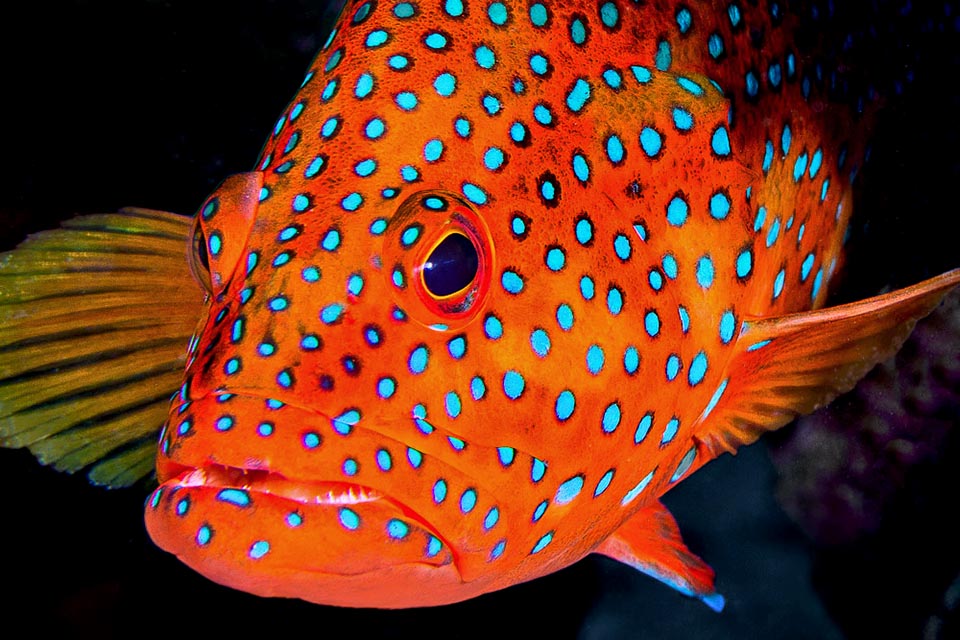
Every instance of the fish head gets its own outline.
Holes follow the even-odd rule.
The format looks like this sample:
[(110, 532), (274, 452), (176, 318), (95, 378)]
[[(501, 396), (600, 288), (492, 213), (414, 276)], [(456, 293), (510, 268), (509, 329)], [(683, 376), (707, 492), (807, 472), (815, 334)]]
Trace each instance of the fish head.
[[(676, 264), (692, 264), (695, 249), (676, 240), (706, 221), (719, 193), (725, 200), (723, 215), (740, 215), (730, 193), (744, 182), (726, 134), (727, 107), (720, 91), (704, 79), (678, 78), (640, 64), (634, 51), (603, 65), (599, 39), (565, 57), (542, 51), (534, 9), (497, 3), (468, 20), (455, 20), (446, 7), (364, 2), (350, 5), (298, 94), (274, 129), (255, 172), (229, 178), (198, 211), (192, 261), (208, 289), (208, 310), (190, 346), (183, 388), (174, 399), (159, 445), (157, 471), (161, 485), (148, 501), (146, 523), (155, 541), (210, 578), (244, 590), (339, 605), (394, 607), (454, 602), (551, 572), (589, 553), (641, 503), (689, 469), (693, 444), (665, 449), (660, 438), (645, 439), (654, 415), (661, 430), (682, 412), (676, 398), (654, 408), (663, 361), (687, 328), (675, 291), (652, 284), (676, 278)], [(715, 188), (685, 194), (681, 187), (707, 162), (716, 162)], [(548, 17), (575, 33), (590, 21), (561, 7)], [(512, 31), (493, 28), (510, 20), (527, 25)]]

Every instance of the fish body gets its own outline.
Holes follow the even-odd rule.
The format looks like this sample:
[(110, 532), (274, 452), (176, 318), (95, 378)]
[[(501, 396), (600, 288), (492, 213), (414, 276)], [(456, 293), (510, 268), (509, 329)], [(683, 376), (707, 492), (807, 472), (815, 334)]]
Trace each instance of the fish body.
[(183, 325), (200, 316), (161, 436), (156, 465), (160, 486), (147, 501), (146, 526), (156, 542), (216, 581), (253, 592), (348, 606), (418, 606), (457, 601), (547, 574), (596, 551), (621, 560), (719, 608), (711, 570), (688, 551), (658, 497), (705, 462), (814, 407), (849, 386), (957, 281), (957, 274), (850, 307), (820, 312), (852, 208), (850, 184), (866, 153), (860, 132), (872, 115), (831, 111), (830, 75), (790, 39), (808, 19), (778, 8), (662, 3), (464, 3), (453, 0), (429, 4), (350, 2), (297, 95), (275, 127), (255, 171), (230, 178), (202, 205), (189, 235), (160, 213), (140, 212), (139, 234), (167, 225), (170, 243), (185, 234), (193, 241), (191, 264), (207, 293), (182, 292)]

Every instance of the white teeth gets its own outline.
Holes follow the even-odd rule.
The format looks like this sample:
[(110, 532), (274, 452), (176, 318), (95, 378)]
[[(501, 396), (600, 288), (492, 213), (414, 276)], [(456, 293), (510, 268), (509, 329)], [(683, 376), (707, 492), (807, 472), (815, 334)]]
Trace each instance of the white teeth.
[(341, 489), (338, 491), (331, 490), (326, 493), (326, 496), (317, 496), (315, 501), (319, 504), (350, 505), (360, 503), (373, 501), (379, 499), (379, 495), (374, 492), (355, 486), (349, 486), (345, 492)]
[(178, 484), (182, 487), (192, 487), (203, 486), (207, 484), (207, 479), (205, 471), (202, 469), (194, 469), (182, 478)]

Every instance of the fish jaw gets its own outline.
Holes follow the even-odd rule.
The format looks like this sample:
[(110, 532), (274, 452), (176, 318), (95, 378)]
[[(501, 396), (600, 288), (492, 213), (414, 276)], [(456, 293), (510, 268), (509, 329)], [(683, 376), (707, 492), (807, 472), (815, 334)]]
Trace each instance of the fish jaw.
[[(483, 580), (465, 582), (457, 566), (455, 547), (427, 519), (418, 515), (413, 499), (388, 482), (415, 471), (413, 454), (392, 461), (393, 468), (374, 486), (349, 483), (341, 470), (346, 460), (369, 460), (363, 441), (376, 451), (399, 451), (390, 439), (354, 425), (347, 425), (314, 411), (247, 394), (219, 394), (174, 406), (160, 443), (156, 467), (161, 486), (149, 497), (145, 509), (146, 528), (154, 542), (206, 577), (221, 584), (263, 596), (295, 597), (325, 605), (390, 608), (436, 605), (470, 598), (493, 588)], [(349, 441), (338, 432), (352, 430)]]

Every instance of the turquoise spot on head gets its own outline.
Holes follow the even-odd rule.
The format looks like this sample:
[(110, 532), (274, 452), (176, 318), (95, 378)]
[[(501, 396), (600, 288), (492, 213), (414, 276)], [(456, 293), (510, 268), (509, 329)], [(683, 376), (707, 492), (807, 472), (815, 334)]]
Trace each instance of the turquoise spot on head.
[(502, 26), (507, 22), (509, 15), (506, 6), (501, 2), (494, 2), (489, 6), (487, 11), (488, 17), (493, 24), (497, 26)]
[(533, 25), (537, 27), (544, 27), (547, 23), (549, 19), (549, 15), (546, 7), (540, 3), (536, 3), (531, 6), (529, 12), (530, 19)]
[(259, 559), (265, 556), (270, 550), (270, 543), (262, 540), (254, 542), (249, 551), (248, 554), (251, 559)]
[(621, 410), (618, 402), (614, 402), (607, 406), (603, 414), (601, 421), (601, 426), (604, 433), (611, 433), (615, 431), (619, 425), (621, 418)]
[(387, 524), (387, 532), (390, 538), (397, 540), (401, 540), (407, 537), (409, 532), (409, 528), (407, 524), (397, 519), (391, 519)]
[(717, 156), (724, 157), (730, 155), (731, 151), (729, 136), (726, 127), (721, 125), (713, 133), (711, 141), (711, 146), (713, 151)]
[(480, 45), (474, 50), (474, 55), (477, 65), (484, 69), (492, 69), (496, 63), (496, 57), (493, 51), (485, 45)]
[(672, 225), (678, 227), (683, 226), (687, 219), (689, 209), (687, 203), (682, 196), (678, 194), (671, 199), (667, 206), (666, 212), (668, 222)]
[(589, 100), (591, 95), (591, 88), (588, 82), (582, 78), (578, 78), (567, 96), (566, 101), (568, 108), (575, 112), (581, 111)]
[(708, 39), (708, 51), (712, 58), (716, 60), (724, 53), (724, 44), (721, 34), (714, 32)]
[(564, 390), (558, 395), (555, 405), (555, 414), (558, 420), (562, 422), (568, 420), (572, 415), (575, 409), (575, 397), (572, 391), (568, 390)]
[(615, 469), (610, 469), (603, 475), (597, 484), (594, 493), (594, 497), (598, 497), (606, 491), (610, 484), (615, 474)]
[(625, 150), (621, 141), (617, 135), (610, 135), (606, 141), (606, 154), (611, 163), (616, 165), (623, 162), (625, 154)]
[(639, 444), (645, 440), (652, 426), (653, 422), (654, 414), (648, 411), (640, 420), (634, 435), (634, 440), (635, 444)]
[(341, 525), (348, 530), (353, 531), (359, 528), (361, 523), (360, 518), (356, 512), (346, 507), (343, 507), (339, 509), (338, 515)]
[(672, 63), (672, 57), (671, 48), (669, 42), (665, 40), (661, 40), (658, 44), (655, 56), (655, 66), (660, 71), (668, 71)]
[(680, 107), (675, 107), (673, 110), (673, 118), (674, 126), (680, 131), (685, 132), (692, 129), (694, 122), (692, 114), (688, 111)]
[(554, 502), (559, 505), (570, 503), (579, 495), (583, 488), (584, 480), (582, 476), (578, 475), (571, 478), (565, 481), (559, 486), (554, 498)]
[(655, 157), (660, 151), (662, 147), (662, 136), (654, 129), (650, 127), (644, 127), (641, 132), (639, 138), (641, 146), (645, 154), (649, 157)]
[(736, 260), (736, 271), (738, 278), (743, 279), (747, 278), (751, 274), (752, 268), (752, 252), (750, 249), (746, 249), (739, 254)]
[(516, 400), (520, 398), (524, 391), (525, 385), (524, 377), (518, 372), (514, 370), (508, 370), (503, 377), (503, 390), (505, 395), (511, 400)]

